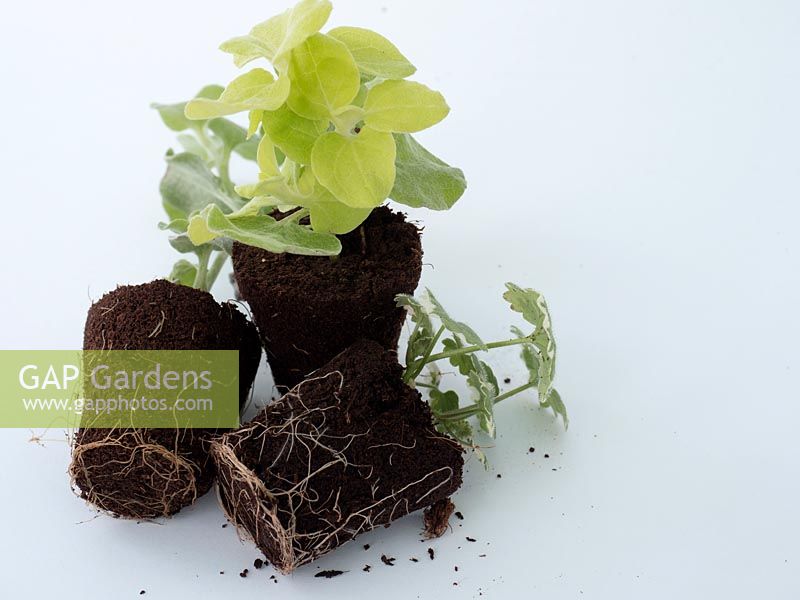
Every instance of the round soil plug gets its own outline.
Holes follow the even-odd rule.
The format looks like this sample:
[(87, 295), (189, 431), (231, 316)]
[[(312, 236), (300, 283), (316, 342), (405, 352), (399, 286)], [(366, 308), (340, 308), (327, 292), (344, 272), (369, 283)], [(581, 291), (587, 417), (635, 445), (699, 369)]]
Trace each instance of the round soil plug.
[[(84, 428), (76, 432), (69, 471), (74, 485), (82, 498), (99, 509), (114, 516), (133, 519), (146, 519), (172, 515), (209, 490), (214, 476), (208, 441), (217, 430), (185, 429), (100, 429)], [(104, 296), (90, 308), (84, 331), (84, 350), (238, 350), (240, 354), (239, 372), (240, 404), (246, 399), (256, 374), (261, 354), (260, 342), (254, 326), (231, 304), (218, 304), (208, 292), (159, 280), (147, 284), (120, 287)]]

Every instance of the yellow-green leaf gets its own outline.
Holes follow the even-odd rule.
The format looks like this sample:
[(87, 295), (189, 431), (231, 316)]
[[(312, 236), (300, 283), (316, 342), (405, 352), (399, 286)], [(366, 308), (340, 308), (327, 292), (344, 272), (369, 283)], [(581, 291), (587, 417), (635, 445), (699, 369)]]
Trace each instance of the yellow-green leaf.
[(258, 129), (261, 124), (264, 112), (263, 110), (250, 110), (248, 117), (248, 128), (246, 137), (249, 139), (258, 132)]
[(315, 142), (327, 129), (329, 123), (324, 120), (311, 120), (300, 116), (293, 112), (288, 106), (284, 105), (275, 111), (264, 112), (263, 121), (264, 128), (271, 140), (287, 156), (292, 160), (301, 164), (311, 164), (311, 152)]
[(415, 73), (416, 69), (391, 42), (384, 37), (372, 31), (356, 27), (338, 27), (328, 32), (328, 35), (340, 41), (348, 48), (362, 73), (375, 77), (387, 79), (403, 79)]
[(331, 3), (327, 0), (303, 0), (290, 9), (253, 27), (248, 35), (236, 37), (223, 43), (220, 49), (233, 55), (235, 64), (240, 67), (255, 59), (262, 57), (272, 61), (281, 70), (289, 52), (307, 38), (320, 31), (327, 21), (332, 9)]
[(264, 136), (259, 143), (257, 153), (257, 163), (262, 177), (276, 177), (280, 175), (280, 171), (275, 153), (275, 147), (268, 135)]
[(412, 133), (431, 127), (445, 118), (450, 110), (443, 96), (424, 85), (416, 82), (389, 80), (380, 83), (371, 88), (364, 104), (365, 116), (364, 120), (367, 125), (380, 131)]
[(289, 94), (290, 83), (288, 77), (282, 75), (276, 80), (270, 72), (260, 68), (255, 68), (233, 80), (226, 88), (219, 99), (222, 103), (245, 106), (250, 109), (274, 110), (284, 103)]
[(330, 191), (340, 202), (355, 208), (372, 208), (381, 204), (388, 196), (394, 184), (396, 148), (395, 141), (391, 134), (378, 131), (366, 127), (356, 136), (345, 136), (335, 132), (326, 133), (319, 138), (313, 148), (311, 164), (314, 174), (322, 185)]
[(217, 100), (202, 98), (195, 98), (187, 103), (185, 110), (185, 115), (187, 119), (194, 120), (206, 120), (238, 113), (248, 110), (248, 106), (228, 104)]
[(360, 84), (360, 77), (358, 69), (350, 53), (342, 43), (330, 37), (315, 33), (292, 51), (289, 63), (289, 76), (291, 80), (291, 88), (288, 100), (289, 107), (299, 115), (312, 120), (328, 119), (335, 110), (350, 104), (359, 92)]
[(270, 58), (272, 55), (272, 50), (260, 40), (252, 35), (246, 35), (233, 38), (224, 42), (220, 46), (220, 50), (232, 55), (236, 66), (240, 68), (252, 61), (259, 58)]
[(276, 253), (285, 252), (304, 255), (329, 256), (339, 254), (342, 245), (334, 235), (315, 232), (308, 228), (294, 223), (276, 221), (267, 215), (257, 215), (227, 216), (214, 205), (210, 205), (199, 214), (194, 216), (190, 221), (188, 232), (189, 237), (195, 245), (201, 245), (221, 237), (233, 239), (248, 245), (264, 249)]
[(348, 233), (363, 223), (372, 211), (372, 208), (353, 208), (338, 202), (317, 202), (310, 206), (310, 215), (311, 225), (314, 231), (322, 233), (331, 233), (339, 235)]

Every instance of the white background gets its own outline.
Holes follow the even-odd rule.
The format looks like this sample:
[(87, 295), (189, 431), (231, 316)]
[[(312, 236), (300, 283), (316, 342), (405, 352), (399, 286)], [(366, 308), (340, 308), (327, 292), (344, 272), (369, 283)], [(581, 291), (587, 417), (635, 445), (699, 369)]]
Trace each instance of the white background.
[[(2, 526), (0, 597), (53, 598), (149, 598), (350, 598), (373, 593), (382, 598), (484, 597), (495, 598), (796, 598), (800, 594), (798, 401), (800, 124), (800, 5), (790, 0), (443, 1), (337, 0), (332, 23), (371, 27), (390, 37), (420, 69), (417, 78), (443, 91), (453, 109), (447, 121), (421, 137), (434, 152), (466, 170), (471, 188), (450, 214), (413, 213), (426, 227), (424, 284), (436, 290), (444, 304), (488, 338), (502, 337), (515, 320), (499, 297), (507, 279), (547, 293), (560, 345), (558, 385), (573, 418), (566, 433), (528, 397), (498, 408), (499, 433), (488, 474), (471, 460), (465, 484), (454, 500), (467, 519), (434, 545), (437, 555), (431, 562), (419, 537), (419, 515), (363, 537), (317, 564), (349, 573), (330, 581), (313, 578), (315, 564), (273, 585), (266, 570), (237, 577), (259, 554), (228, 528), (211, 495), (167, 523), (139, 525), (98, 517), (68, 491), (68, 450), (59, 432), (48, 432), (45, 447), (29, 443), (27, 430), (0, 431)], [(2, 140), (2, 348), (79, 348), (88, 303), (119, 283), (139, 283), (167, 273), (175, 257), (155, 223), (162, 218), (157, 186), (171, 136), (147, 104), (182, 100), (208, 82), (228, 82), (236, 71), (216, 45), (284, 7), (276, 2), (28, 2), (7, 6), (0, 21)], [(513, 352), (495, 356), (499, 374), (519, 383), (523, 376)], [(381, 552), (398, 558), (393, 568), (380, 564)], [(271, 385), (263, 378), (256, 394), (268, 398)], [(221, 300), (231, 295), (225, 283), (214, 290)]]

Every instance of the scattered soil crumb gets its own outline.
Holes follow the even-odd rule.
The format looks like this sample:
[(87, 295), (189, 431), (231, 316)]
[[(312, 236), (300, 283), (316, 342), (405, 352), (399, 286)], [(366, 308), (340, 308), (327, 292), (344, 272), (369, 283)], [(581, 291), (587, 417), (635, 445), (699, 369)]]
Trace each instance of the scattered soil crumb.
[(546, 453), (545, 455), (544, 453), (544, 458), (550, 458), (550, 455)]
[(507, 377), (504, 379), (504, 383), (506, 384), (510, 384), (511, 382), (511, 378)]
[(457, 511), (453, 514), (460, 520), (464, 520), (464, 516), (463, 515), (460, 511)]
[(480, 558), (484, 558), (488, 555), (484, 554), (480, 554), (479, 557)]
[(220, 576), (221, 575), (224, 575), (225, 573), (225, 571), (219, 571)]
[(393, 557), (387, 557), (385, 554), (381, 556), (381, 560), (385, 565), (390, 566), (394, 566), (394, 563), (396, 559)]
[(227, 523), (223, 523), (221, 527), (223, 528), (227, 528), (228, 524)]
[(260, 569), (264, 566), (264, 562), (261, 558), (256, 558), (254, 561), (253, 565), (255, 569)]
[(365, 544), (363, 547), (365, 551), (369, 550), (370, 546), (370, 544)]
[(245, 569), (238, 575), (242, 578), (246, 578), (248, 576), (249, 570), (247, 569)]
[(469, 542), (475, 542), (478, 541), (474, 538), (467, 536), (466, 539)]
[(364, 566), (362, 570), (365, 572), (370, 572), (371, 568), (371, 566), (367, 564), (367, 565)]
[(424, 535), (426, 539), (429, 539), (441, 537), (447, 530), (449, 525), (449, 520), (455, 509), (455, 506), (449, 498), (445, 498), (436, 502), (424, 511)]
[(433, 548), (428, 548), (428, 554), (430, 558), (430, 560), (434, 560), (435, 554), (435, 552)]
[(144, 590), (140, 590), (139, 595), (144, 595), (146, 594), (146, 590), (142, 589)]
[(502, 474), (497, 474), (497, 476), (495, 476), (499, 479), (502, 478)]
[(535, 452), (535, 448), (534, 447), (530, 447), (528, 450), (529, 453), (533, 453)]
[(415, 557), (411, 557), (409, 560), (412, 562), (416, 563), (420, 561)]
[(454, 569), (457, 573), (459, 569), (459, 567), (458, 566), (454, 566)]
[(330, 579), (341, 575), (345, 573), (345, 571), (339, 570), (324, 570), (315, 574), (315, 578), (323, 578)]

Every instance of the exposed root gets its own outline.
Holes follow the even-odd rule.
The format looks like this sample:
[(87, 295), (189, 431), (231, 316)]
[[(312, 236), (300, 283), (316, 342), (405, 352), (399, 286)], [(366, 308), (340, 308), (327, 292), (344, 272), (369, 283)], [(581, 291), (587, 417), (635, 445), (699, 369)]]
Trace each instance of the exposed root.
[[(453, 492), (460, 484), (461, 474), (449, 466), (440, 466), (427, 472), (418, 472), (398, 485), (382, 483), (380, 474), (392, 469), (394, 453), (404, 453), (406, 464), (420, 442), (430, 445), (429, 439), (454, 444), (451, 439), (432, 435), (417, 440), (395, 431), (396, 437), (382, 443), (370, 428), (352, 427), (342, 429), (342, 419), (350, 419), (339, 395), (344, 385), (344, 375), (337, 370), (301, 383), (249, 425), (212, 441), (210, 450), (218, 472), (218, 497), (223, 510), (243, 538), (252, 540), (282, 573), (287, 574), (365, 532), (437, 501)], [(331, 386), (333, 399), (328, 403), (305, 402), (303, 387), (328, 378), (338, 378)], [(368, 496), (354, 495), (348, 482), (353, 480), (366, 487)], [(371, 462), (361, 465), (354, 457), (366, 455)], [(357, 444), (360, 452), (352, 452)]]
[(169, 516), (193, 502), (208, 489), (209, 483), (198, 481), (202, 468), (180, 449), (185, 432), (174, 431), (175, 437), (171, 447), (152, 439), (139, 429), (102, 430), (103, 437), (86, 435), (92, 431), (100, 433), (100, 430), (85, 430), (76, 436), (69, 472), (73, 490), (91, 505), (103, 512), (115, 517), (141, 520)]
[(445, 498), (436, 502), (424, 511), (424, 538), (431, 539), (441, 537), (449, 529), (449, 520), (455, 509), (455, 506), (449, 498)]

